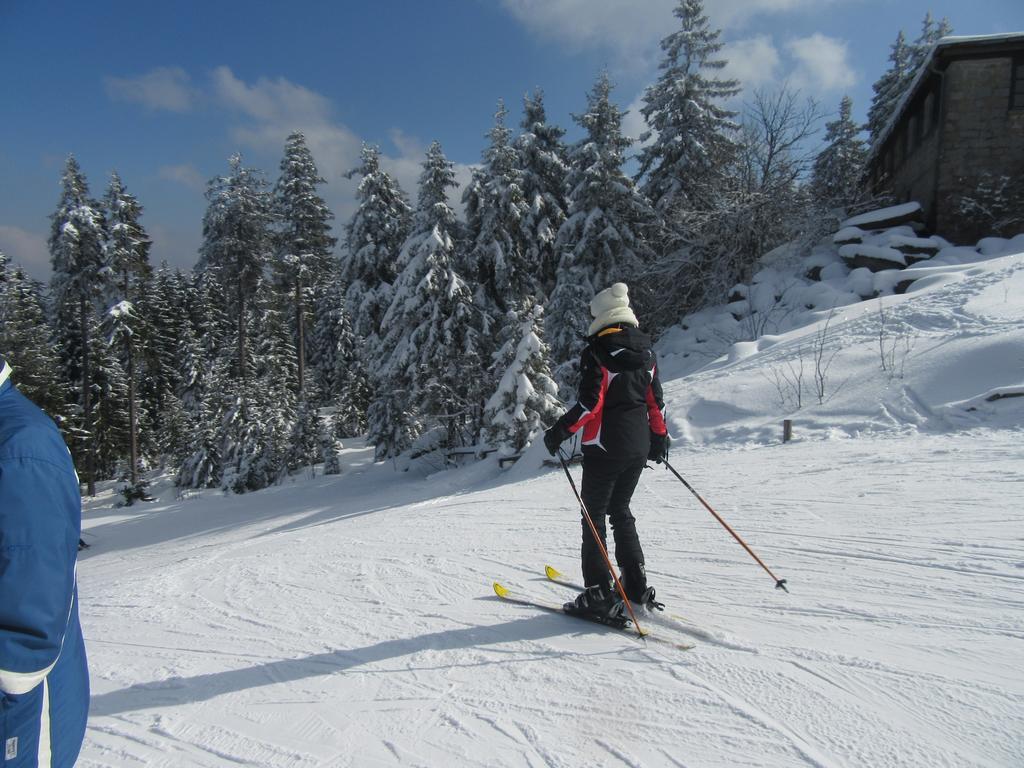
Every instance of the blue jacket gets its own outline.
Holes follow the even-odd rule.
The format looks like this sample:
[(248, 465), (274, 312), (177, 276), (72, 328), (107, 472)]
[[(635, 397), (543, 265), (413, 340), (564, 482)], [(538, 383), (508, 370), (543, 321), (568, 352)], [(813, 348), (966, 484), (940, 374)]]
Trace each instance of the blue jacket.
[(89, 687), (85, 650), (79, 622), (75, 571), (81, 523), (81, 503), (78, 479), (70, 455), (54, 423), (10, 384), (10, 367), (0, 357), (0, 697), (0, 767), (5, 768), (70, 768), (76, 762), (83, 739), (88, 715)]

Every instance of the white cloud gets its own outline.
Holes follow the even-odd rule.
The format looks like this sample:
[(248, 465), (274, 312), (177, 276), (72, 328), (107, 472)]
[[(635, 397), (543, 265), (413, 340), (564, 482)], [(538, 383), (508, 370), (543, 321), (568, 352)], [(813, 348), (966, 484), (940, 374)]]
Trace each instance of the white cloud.
[(427, 148), (427, 144), (397, 128), (388, 132), (391, 143), (397, 151), (397, 154), (382, 153), (381, 159), (384, 169), (397, 180), (402, 189), (411, 197), (415, 198), (419, 177), (422, 171), (422, 165)]
[(107, 94), (112, 99), (140, 104), (150, 109), (177, 112), (187, 112), (192, 108), (196, 95), (195, 89), (191, 88), (188, 74), (179, 67), (159, 67), (143, 75), (122, 78), (108, 77), (104, 79)]
[(796, 66), (791, 77), (791, 83), (796, 88), (809, 91), (814, 94), (838, 91), (852, 86), (856, 81), (856, 75), (849, 61), (848, 42), (819, 33), (815, 33), (807, 37), (794, 39), (786, 43), (787, 50), (796, 61)]
[(672, 12), (677, 0), (647, 0), (639, 12), (635, 3), (619, 0), (502, 0), (502, 5), (521, 23), (538, 36), (562, 41), (576, 48), (605, 47), (611, 49), (625, 61), (651, 56), (672, 20)]
[[(417, 193), (418, 184), (428, 144), (420, 139), (409, 135), (400, 129), (394, 128), (389, 133), (390, 141), (397, 151), (396, 156), (381, 152), (381, 163), (386, 171), (395, 178), (414, 204)], [(457, 186), (448, 192), (449, 204), (461, 215), (464, 209), (461, 201), (462, 191), (471, 179), (475, 165), (452, 162)]]
[(724, 29), (737, 29), (743, 27), (757, 17), (762, 16), (788, 13), (805, 8), (818, 8), (836, 0), (712, 0), (704, 5), (713, 24)]
[[(283, 78), (261, 78), (250, 84), (239, 78), (227, 66), (220, 66), (212, 74), (213, 95), (217, 102), (240, 113), (246, 119), (233, 127), (232, 136), (239, 144), (279, 158), (289, 134), (297, 131), (303, 133), (321, 174), (329, 182), (322, 190), (326, 200), (339, 219), (344, 221), (354, 208), (354, 192), (357, 181), (344, 178), (344, 174), (358, 165), (362, 141), (351, 129), (333, 119), (330, 101), (316, 92)], [(271, 177), (277, 174), (275, 169), (269, 169)]]
[(642, 113), (644, 92), (640, 92), (625, 109), (626, 113), (622, 122), (622, 134), (638, 142), (633, 147), (634, 152), (645, 145), (654, 141), (653, 133), (646, 143), (639, 144), (640, 136), (650, 130)]
[(201, 229), (197, 220), (191, 227), (182, 228), (179, 224), (166, 227), (158, 223), (150, 222), (145, 225), (152, 242), (150, 256), (151, 264), (158, 265), (165, 261), (169, 267), (188, 270), (194, 266), (202, 240)]
[(37, 279), (46, 279), (50, 271), (50, 257), (45, 235), (32, 232), (14, 226), (0, 225), (0, 250), (9, 258), (13, 265), (22, 267), (28, 276)]
[(192, 189), (203, 190), (205, 187), (205, 180), (199, 170), (191, 163), (163, 166), (158, 169), (158, 174), (160, 178), (176, 182)]
[(212, 72), (214, 94), (229, 106), (242, 111), (255, 119), (267, 122), (279, 121), (286, 116), (291, 116), (300, 121), (326, 121), (330, 113), (330, 103), (326, 98), (304, 87), (280, 77), (276, 79), (261, 78), (250, 86), (236, 77), (229, 67), (221, 66)]
[[(644, 0), (643, 4), (629, 0), (500, 0), (506, 10), (529, 30), (542, 38), (558, 40), (580, 49), (598, 47), (610, 49), (618, 56), (620, 65), (649, 66), (660, 58), (659, 42), (670, 32), (678, 28), (678, 21), (672, 16), (679, 0)], [(840, 2), (844, 0), (715, 0), (704, 5), (712, 27), (728, 32), (741, 29), (757, 17), (788, 13), (805, 8), (819, 8), (823, 3)]]
[[(348, 127), (334, 118), (332, 104), (326, 97), (284, 78), (261, 78), (250, 84), (237, 77), (228, 67), (222, 66), (213, 71), (213, 92), (218, 102), (241, 113), (247, 120), (232, 128), (232, 136), (242, 145), (277, 156), (282, 152), (287, 136), (296, 130), (303, 133), (321, 174), (329, 182), (322, 191), (327, 202), (340, 222), (345, 222), (355, 209), (355, 192), (359, 179), (345, 179), (345, 174), (359, 166), (363, 139)], [(389, 136), (398, 154), (382, 153), (382, 165), (397, 178), (405, 191), (414, 199), (426, 147), (425, 143), (396, 129)], [(469, 178), (471, 166), (455, 164), (456, 179), (462, 186)], [(456, 203), (462, 193), (457, 189), (451, 197)]]
[(760, 87), (779, 82), (780, 55), (770, 36), (759, 35), (752, 38), (730, 42), (723, 48), (722, 57), (729, 62), (722, 72), (722, 77), (738, 80), (743, 89), (748, 92)]

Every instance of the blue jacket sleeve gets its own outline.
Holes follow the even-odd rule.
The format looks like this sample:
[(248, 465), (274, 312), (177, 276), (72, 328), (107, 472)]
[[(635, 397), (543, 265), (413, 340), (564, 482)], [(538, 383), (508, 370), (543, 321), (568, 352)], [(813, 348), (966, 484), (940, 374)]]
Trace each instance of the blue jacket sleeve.
[(29, 692), (49, 673), (60, 655), (75, 593), (75, 571), (81, 514), (78, 480), (66, 448), (56, 430), (50, 426), (37, 423), (27, 426), (0, 446), (0, 691), (14, 695)]

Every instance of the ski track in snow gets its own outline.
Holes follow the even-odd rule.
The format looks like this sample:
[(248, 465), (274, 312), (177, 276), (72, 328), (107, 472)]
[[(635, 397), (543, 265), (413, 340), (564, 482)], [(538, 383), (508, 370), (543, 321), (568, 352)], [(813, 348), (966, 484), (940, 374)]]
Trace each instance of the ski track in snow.
[[(1021, 528), (1005, 484), (968, 482), (980, 472), (1019, 478), (1019, 434), (995, 432), (987, 435), (922, 435), (887, 440), (839, 442), (824, 455), (814, 443), (678, 455), (677, 465), (790, 586), (783, 595), (674, 478), (662, 471), (645, 472), (635, 505), (653, 584), (696, 632), (674, 632), (671, 620), (641, 616), (655, 633), (697, 639), (697, 649), (684, 653), (565, 618), (503, 603), (488, 594), (495, 577), (531, 595), (561, 601), (570, 591), (543, 578), (546, 562), (573, 573), (580, 529), (571, 494), (557, 471), (512, 486), (494, 485), (427, 507), (415, 502), (312, 527), (286, 524), (309, 513), (302, 507), (272, 521), (285, 531), (265, 536), (266, 521), (223, 528), (203, 538), (184, 530), (153, 545), (119, 549), (114, 525), (81, 563), (82, 603), (94, 679), (94, 703), (82, 766), (174, 765), (769, 766), (1012, 766), (1024, 755), (1018, 726), (1024, 712)], [(905, 454), (929, 456), (942, 475), (900, 474), (891, 468)], [(168, 522), (206, 499), (167, 504), (141, 515)], [(841, 486), (828, 480), (845, 466), (860, 469)]]
[[(644, 473), (633, 503), (651, 580), (675, 619), (640, 615), (653, 633), (698, 644), (686, 653), (576, 620), (502, 602), (489, 589), (494, 579), (537, 599), (562, 602), (572, 592), (544, 578), (547, 563), (577, 580), (581, 527), (575, 500), (559, 470), (517, 476), (482, 465), (426, 477), (371, 464), (366, 448), (349, 446), (342, 476), (308, 478), (240, 498), (207, 492), (127, 509), (111, 509), (111, 490), (87, 503), (86, 540), (79, 570), (82, 615), (92, 670), (93, 700), (82, 768), (121, 766), (688, 766), (1007, 768), (1024, 765), (1024, 539), (1020, 399), (961, 427), (951, 403), (994, 386), (983, 377), (951, 376), (938, 351), (966, 361), (997, 361), (1024, 333), (1024, 313), (1005, 308), (1004, 281), (1020, 284), (1020, 257), (994, 269), (963, 269), (959, 279), (917, 296), (893, 297), (887, 311), (918, 334), (906, 379), (880, 384), (854, 379), (829, 407), (800, 411), (800, 440), (778, 446), (777, 417), (757, 403), (771, 387), (757, 371), (797, 349), (799, 337), (783, 340), (758, 355), (666, 384), (669, 401), (695, 416), (672, 453), (673, 464), (791, 588), (784, 594), (676, 479), (659, 467)], [(833, 327), (851, 378), (869, 361), (877, 322), (869, 301)]]

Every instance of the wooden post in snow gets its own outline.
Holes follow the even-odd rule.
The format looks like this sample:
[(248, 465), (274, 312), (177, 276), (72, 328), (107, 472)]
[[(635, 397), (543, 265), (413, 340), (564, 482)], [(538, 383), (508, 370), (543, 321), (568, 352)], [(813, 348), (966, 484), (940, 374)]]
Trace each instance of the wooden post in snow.
[(785, 419), (783, 422), (783, 443), (789, 442), (792, 438), (792, 419)]

